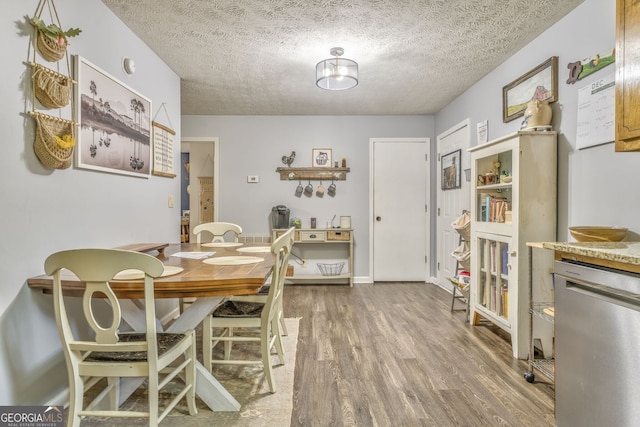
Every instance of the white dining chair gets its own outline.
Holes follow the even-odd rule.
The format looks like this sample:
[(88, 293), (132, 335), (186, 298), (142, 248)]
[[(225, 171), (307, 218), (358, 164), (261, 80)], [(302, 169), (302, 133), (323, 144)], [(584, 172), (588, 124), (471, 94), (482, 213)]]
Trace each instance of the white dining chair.
[[(189, 414), (196, 415), (195, 393), (196, 359), (194, 330), (181, 333), (157, 333), (156, 326), (154, 287), (154, 277), (159, 277), (163, 273), (164, 267), (161, 261), (150, 255), (133, 251), (110, 249), (77, 249), (58, 252), (51, 255), (45, 260), (45, 273), (53, 276), (53, 291), (55, 316), (66, 361), (68, 373), (70, 398), (68, 426), (78, 427), (82, 418), (87, 416), (108, 417), (147, 417), (149, 426), (157, 426), (182, 398), (186, 398)], [(146, 332), (119, 332), (125, 326), (121, 319), (121, 306), (109, 283), (124, 269), (140, 270), (144, 278), (144, 297)], [(119, 410), (121, 377), (147, 377), (148, 411)], [(82, 303), (83, 318), (68, 319), (67, 298), (63, 297), (62, 286), (63, 276), (68, 273), (62, 269), (68, 270), (77, 276), (84, 284)], [(159, 391), (175, 378), (183, 378), (184, 386), (159, 414)], [(100, 383), (106, 377), (106, 385), (88, 405), (84, 407), (84, 392)], [(94, 309), (97, 300), (105, 301), (105, 297), (111, 312), (99, 317)], [(95, 409), (97, 404), (108, 394), (110, 406), (108, 410)]]
[[(262, 364), (271, 393), (276, 391), (272, 373), (271, 352), (275, 346), (281, 364), (285, 363), (279, 327), (279, 315), (282, 305), (282, 298), (284, 290), (284, 283), (288, 261), (293, 241), (294, 228), (291, 228), (272, 243), (271, 251), (275, 257), (268, 294), (265, 302), (256, 302), (240, 301), (231, 299), (218, 306), (211, 315), (206, 317), (203, 323), (203, 363), (210, 372), (213, 364), (233, 365), (238, 364)], [(261, 355), (261, 360), (231, 359), (233, 342), (259, 342)], [(220, 342), (224, 343), (224, 354), (222, 359), (218, 358), (213, 359), (213, 350)]]
[[(268, 296), (270, 288), (270, 280), (265, 282), (260, 290), (257, 294), (253, 295), (232, 296), (228, 300), (250, 302), (262, 303), (266, 303)], [(281, 298), (279, 306), (277, 309), (277, 317), (280, 323), (280, 331), (281, 335), (286, 336), (288, 335), (286, 324), (283, 311), (283, 303)]]
[(238, 242), (238, 237), (242, 232), (242, 228), (237, 224), (226, 222), (211, 222), (207, 223), (202, 223), (193, 228), (193, 233), (196, 237), (196, 243), (198, 244), (203, 243), (203, 233), (213, 236), (209, 242), (225, 242), (225, 235), (230, 232), (232, 233), (234, 242)]
[[(237, 224), (226, 222), (210, 222), (197, 225), (193, 230), (193, 233), (196, 237), (196, 244), (207, 243), (218, 243), (225, 242), (225, 237), (227, 233), (231, 233), (233, 242), (238, 242), (238, 237), (242, 232), (242, 228)], [(183, 313), (187, 304), (192, 304), (196, 298), (179, 298), (179, 309), (180, 313)], [(204, 236), (209, 238), (212, 240), (205, 240)]]

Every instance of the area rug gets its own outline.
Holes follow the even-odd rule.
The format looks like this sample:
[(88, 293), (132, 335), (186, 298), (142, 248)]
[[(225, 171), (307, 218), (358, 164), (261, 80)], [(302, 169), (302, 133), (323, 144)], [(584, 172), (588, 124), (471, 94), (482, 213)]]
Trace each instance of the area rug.
[[(212, 412), (201, 400), (197, 398), (198, 412), (197, 416), (189, 416), (184, 400), (160, 423), (160, 427), (235, 426), (240, 427), (289, 426), (293, 405), (292, 401), (299, 322), (299, 318), (285, 318), (288, 335), (282, 337), (286, 364), (273, 366), (273, 374), (276, 385), (276, 393), (271, 394), (261, 365), (231, 366), (215, 366), (213, 374), (220, 382), (241, 405), (239, 412)], [(148, 425), (148, 421), (142, 418), (128, 419), (111, 419), (88, 417), (82, 421), (81, 426), (141, 426)], [(124, 403), (123, 408), (134, 410), (145, 410), (147, 396), (144, 384)], [(247, 357), (260, 358), (259, 348), (250, 344), (238, 344)], [(161, 391), (160, 402), (171, 400), (171, 384), (166, 393)], [(275, 354), (271, 359), (277, 363), (278, 359)]]

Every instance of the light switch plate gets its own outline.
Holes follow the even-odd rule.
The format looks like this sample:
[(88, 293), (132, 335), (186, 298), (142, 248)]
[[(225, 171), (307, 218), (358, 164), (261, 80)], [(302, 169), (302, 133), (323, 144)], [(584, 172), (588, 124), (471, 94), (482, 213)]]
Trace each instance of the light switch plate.
[(168, 198), (168, 207), (170, 208), (174, 208), (174, 200), (173, 195), (169, 195)]
[(259, 176), (255, 175), (251, 175), (247, 176), (247, 182), (250, 183), (258, 183), (259, 181)]

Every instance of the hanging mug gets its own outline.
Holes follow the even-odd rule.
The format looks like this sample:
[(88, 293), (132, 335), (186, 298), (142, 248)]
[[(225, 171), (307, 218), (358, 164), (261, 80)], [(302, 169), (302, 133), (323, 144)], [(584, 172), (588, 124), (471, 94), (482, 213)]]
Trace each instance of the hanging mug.
[(304, 193), (307, 197), (311, 197), (313, 193), (313, 187), (311, 183), (309, 181), (309, 183), (304, 189)]
[(325, 189), (322, 183), (322, 181), (318, 187), (317, 186), (316, 195), (319, 197), (323, 197), (325, 192)]
[(329, 196), (335, 196), (336, 192), (336, 187), (335, 183), (333, 183), (328, 187), (327, 192)]
[(304, 190), (304, 188), (300, 182), (296, 188), (295, 192), (295, 196), (298, 197), (300, 197), (302, 194)]

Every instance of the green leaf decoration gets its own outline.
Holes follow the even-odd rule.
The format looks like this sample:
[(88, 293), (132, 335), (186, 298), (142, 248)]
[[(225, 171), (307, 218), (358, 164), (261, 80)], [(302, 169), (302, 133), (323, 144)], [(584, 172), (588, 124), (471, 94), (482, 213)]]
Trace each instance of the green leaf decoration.
[(80, 34), (82, 30), (78, 28), (71, 28), (65, 32), (64, 35), (68, 37), (72, 37), (76, 36)]
[(79, 35), (81, 31), (79, 28), (71, 28), (64, 32), (61, 28), (54, 24), (46, 25), (39, 17), (34, 17), (31, 21), (32, 25), (33, 25), (44, 34), (51, 39), (57, 40), (61, 35), (66, 41), (67, 37), (73, 37)]

